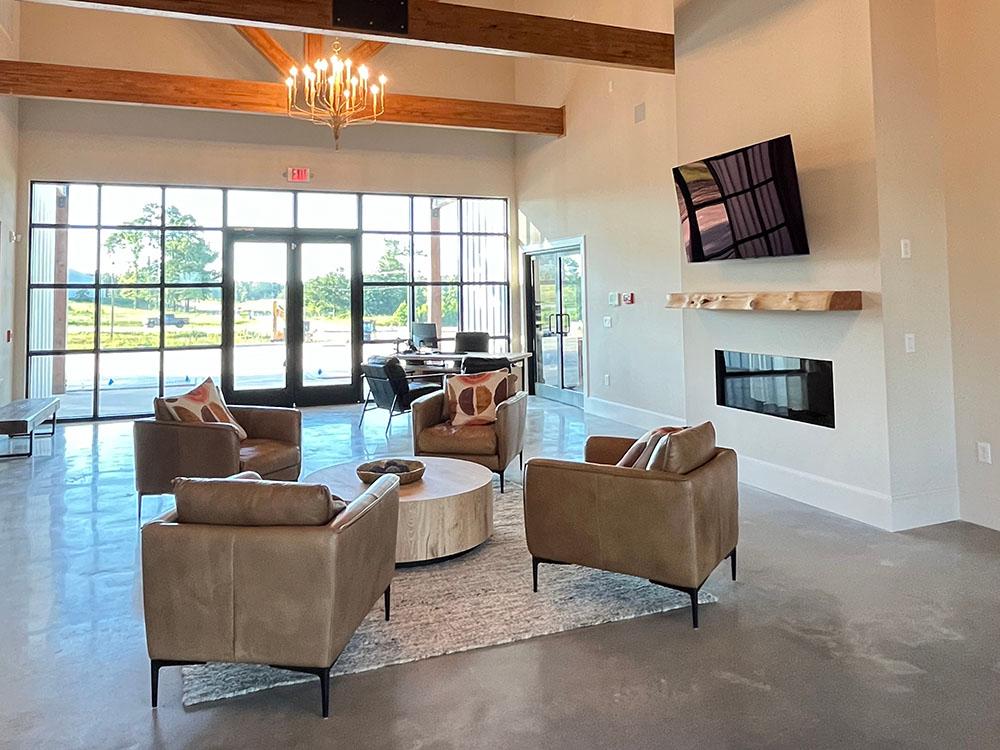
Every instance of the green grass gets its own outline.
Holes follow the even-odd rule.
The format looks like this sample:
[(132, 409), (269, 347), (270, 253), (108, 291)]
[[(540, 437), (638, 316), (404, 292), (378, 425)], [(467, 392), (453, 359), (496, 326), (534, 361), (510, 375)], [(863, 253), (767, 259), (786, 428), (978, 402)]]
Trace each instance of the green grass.
[[(127, 301), (123, 304), (101, 304), (101, 347), (117, 349), (144, 348), (158, 348), (160, 341), (160, 327), (147, 328), (149, 318), (158, 317), (158, 310), (131, 307), (131, 302)], [(183, 328), (167, 326), (165, 333), (166, 346), (174, 347), (221, 345), (221, 312), (190, 311), (177, 310), (167, 312), (187, 321)], [(67, 348), (72, 350), (91, 349), (94, 344), (95, 333), (94, 304), (70, 301), (67, 306)], [(270, 331), (270, 322), (266, 319), (238, 319), (235, 325), (235, 341), (239, 344), (265, 344), (273, 341)], [(313, 323), (349, 323), (349, 317), (341, 316), (322, 317), (309, 316)], [(380, 328), (394, 325), (393, 316), (377, 316), (373, 319)]]

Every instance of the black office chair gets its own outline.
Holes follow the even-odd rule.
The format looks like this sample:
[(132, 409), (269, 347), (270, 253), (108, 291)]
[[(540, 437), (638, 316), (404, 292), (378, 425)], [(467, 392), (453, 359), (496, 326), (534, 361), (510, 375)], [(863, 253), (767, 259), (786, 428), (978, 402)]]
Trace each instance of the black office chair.
[(463, 359), (462, 366), (462, 374), (477, 374), (502, 370), (506, 370), (509, 374), (513, 370), (511, 361), (503, 357), (484, 357), (468, 356)]
[[(434, 378), (440, 380), (440, 376), (416, 375), (408, 376), (397, 358), (391, 357), (373, 356), (361, 367), (363, 376), (368, 383), (369, 392), (363, 408), (359, 424), (360, 428), (368, 411), (372, 409), (385, 409), (389, 411), (389, 420), (386, 430), (388, 434), (393, 416), (408, 413), (414, 401), (421, 397), (441, 390), (441, 382), (433, 383), (420, 382), (421, 379)], [(370, 407), (373, 400), (375, 405)]]
[(455, 353), (461, 354), (476, 353), (484, 353), (489, 352), (490, 340), (489, 334), (485, 332), (457, 332), (455, 342)]

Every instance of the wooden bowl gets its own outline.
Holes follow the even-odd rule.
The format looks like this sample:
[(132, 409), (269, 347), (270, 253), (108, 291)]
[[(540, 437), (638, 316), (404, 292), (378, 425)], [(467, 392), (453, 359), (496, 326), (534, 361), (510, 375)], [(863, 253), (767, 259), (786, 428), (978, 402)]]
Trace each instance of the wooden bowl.
[(357, 475), (364, 484), (372, 484), (383, 476), (394, 475), (398, 477), (401, 485), (408, 485), (421, 480), (426, 470), (425, 464), (417, 460), (405, 459), (385, 459), (362, 464), (357, 469)]

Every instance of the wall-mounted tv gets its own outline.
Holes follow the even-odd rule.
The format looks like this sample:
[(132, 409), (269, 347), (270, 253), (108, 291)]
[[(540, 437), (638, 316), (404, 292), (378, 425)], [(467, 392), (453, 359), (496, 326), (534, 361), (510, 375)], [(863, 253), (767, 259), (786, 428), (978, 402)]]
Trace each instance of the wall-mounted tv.
[(809, 255), (809, 249), (791, 136), (783, 137), (675, 168), (674, 175), (687, 254), (689, 262)]

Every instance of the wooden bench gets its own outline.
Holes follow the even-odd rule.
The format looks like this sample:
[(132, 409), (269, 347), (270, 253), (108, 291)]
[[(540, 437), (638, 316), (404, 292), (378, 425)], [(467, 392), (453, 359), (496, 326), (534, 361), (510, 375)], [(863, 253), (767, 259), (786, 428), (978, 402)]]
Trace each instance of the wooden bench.
[(0, 435), (5, 435), (12, 440), (19, 438), (28, 438), (29, 446), (27, 453), (16, 453), (0, 454), (0, 459), (26, 457), (32, 457), (35, 431), (47, 422), (51, 422), (51, 432), (43, 434), (49, 437), (56, 435), (57, 415), (60, 403), (59, 398), (41, 398), (39, 399), (27, 399), (14, 401), (4, 406), (0, 406)]

